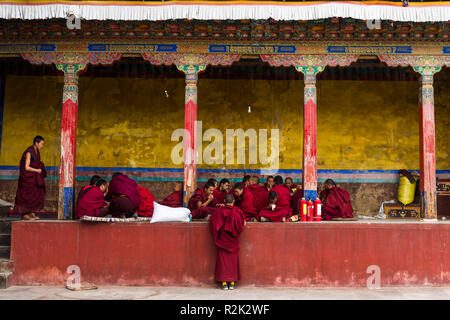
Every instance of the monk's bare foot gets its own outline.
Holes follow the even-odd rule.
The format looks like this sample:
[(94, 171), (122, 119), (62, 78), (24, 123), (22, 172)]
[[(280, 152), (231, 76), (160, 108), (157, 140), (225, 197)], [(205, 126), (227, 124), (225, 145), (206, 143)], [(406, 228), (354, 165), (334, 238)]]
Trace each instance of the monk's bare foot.
[(24, 214), (21, 219), (24, 220), (35, 220), (35, 218), (33, 218), (31, 214)]
[(351, 217), (353, 218), (343, 218), (344, 221), (357, 221), (360, 219), (356, 217)]
[(41, 219), (35, 215), (35, 213), (31, 213), (32, 218), (36, 220), (37, 220)]

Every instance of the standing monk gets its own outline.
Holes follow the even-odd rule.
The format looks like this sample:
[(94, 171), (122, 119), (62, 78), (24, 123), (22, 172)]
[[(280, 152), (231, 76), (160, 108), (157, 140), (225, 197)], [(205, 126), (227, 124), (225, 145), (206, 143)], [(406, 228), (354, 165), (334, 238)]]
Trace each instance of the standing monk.
[(246, 223), (243, 217), (243, 212), (238, 208), (234, 206), (234, 198), (231, 194), (227, 194), (225, 198), (225, 205), (217, 209), (210, 219), (209, 222), (214, 241), (217, 246), (217, 256), (215, 270), (215, 280), (221, 283), (221, 288), (225, 290), (230, 290), (234, 289), (235, 282), (240, 280), (239, 259), (239, 239), (240, 235), (244, 229)]
[(163, 200), (159, 202), (159, 204), (171, 207), (182, 207), (183, 205), (183, 185), (181, 181), (176, 181), (174, 187), (174, 191), (168, 196)]
[(44, 145), (44, 138), (40, 136), (36, 136), (33, 141), (33, 145), (26, 149), (23, 154), (20, 163), (20, 171), (18, 185), (13, 213), (21, 214), (23, 220), (32, 220), (39, 219), (35, 214), (35, 212), (43, 209), (46, 192), (45, 185), (46, 170), (44, 164), (40, 159), (40, 151)]
[(213, 182), (207, 182), (204, 187), (197, 188), (197, 189), (194, 193), (189, 200), (188, 205), (189, 210), (190, 210), (192, 215), (192, 219), (202, 219), (207, 217), (213, 213), (215, 209), (213, 205), (213, 192), (215, 188)]
[(320, 198), (322, 202), (322, 220), (341, 220), (345, 219), (358, 220), (353, 217), (353, 209), (350, 201), (350, 197), (349, 193), (345, 190), (336, 186), (336, 183), (331, 179), (327, 179), (324, 184), (324, 190), (320, 194)]
[(106, 200), (111, 202), (110, 207), (110, 214), (114, 217), (130, 217), (135, 213), (139, 206), (140, 201), (140, 197), (138, 193), (137, 186), (136, 182), (125, 175), (117, 172), (113, 174), (112, 179), (109, 184), (108, 193), (105, 198)]
[(249, 189), (244, 187), (242, 183), (236, 183), (234, 186), (234, 190), (235, 194), (239, 199), (240, 204), (239, 207), (243, 211), (245, 220), (248, 221), (257, 221), (257, 217), (259, 212), (258, 210), (258, 206), (252, 193)]

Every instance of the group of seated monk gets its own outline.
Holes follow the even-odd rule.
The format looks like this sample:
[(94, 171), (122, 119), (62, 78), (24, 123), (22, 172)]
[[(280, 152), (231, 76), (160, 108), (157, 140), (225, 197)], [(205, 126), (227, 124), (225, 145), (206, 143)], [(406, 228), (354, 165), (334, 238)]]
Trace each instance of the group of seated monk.
[[(281, 176), (269, 176), (262, 185), (258, 176), (247, 176), (231, 188), (229, 179), (223, 179), (219, 182), (215, 179), (209, 179), (203, 187), (199, 187), (190, 198), (187, 205), (191, 212), (193, 219), (201, 219), (208, 218), (219, 207), (224, 206), (224, 200), (227, 194), (231, 194), (235, 200), (235, 205), (241, 209), (246, 221), (276, 222), (291, 221), (296, 221), (300, 212), (300, 201), (304, 195), (301, 187), (294, 184), (292, 179), (288, 177), (283, 181)], [(126, 218), (134, 216), (152, 217), (155, 198), (149, 190), (139, 185), (132, 179), (121, 173), (113, 173), (110, 183), (98, 176), (93, 176), (89, 184), (83, 188), (78, 195), (75, 212), (77, 219), (86, 216), (101, 217), (105, 216)], [(322, 220), (336, 220), (353, 217), (353, 210), (351, 205), (349, 193), (343, 189), (336, 186), (333, 180), (329, 179), (324, 183), (325, 189), (319, 194), (322, 201)], [(172, 207), (183, 207), (183, 193), (182, 182), (176, 181), (173, 192), (158, 204)]]
[[(192, 219), (199, 219), (208, 218), (219, 207), (225, 205), (223, 200), (229, 192), (235, 197), (235, 205), (241, 209), (244, 214), (245, 221), (277, 222), (292, 221), (297, 221), (300, 213), (300, 201), (303, 196), (303, 192), (302, 188), (294, 184), (292, 178), (286, 178), (284, 182), (281, 176), (269, 176), (264, 185), (260, 185), (260, 180), (258, 176), (250, 176), (246, 175), (241, 182), (236, 183), (231, 190), (227, 190), (230, 183), (228, 179), (222, 179), (219, 183), (214, 179), (209, 179), (206, 184), (195, 191), (188, 203), (188, 207), (191, 211)], [(324, 184), (324, 190), (319, 194), (322, 202), (322, 220), (336, 220), (353, 218), (353, 210), (351, 205), (349, 193), (343, 189), (336, 186), (334, 180), (328, 179)]]

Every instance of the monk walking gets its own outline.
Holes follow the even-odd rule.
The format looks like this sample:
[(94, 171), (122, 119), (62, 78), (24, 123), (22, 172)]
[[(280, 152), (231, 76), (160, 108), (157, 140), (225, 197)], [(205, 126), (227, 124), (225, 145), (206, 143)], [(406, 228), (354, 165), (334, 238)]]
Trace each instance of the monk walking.
[(217, 256), (215, 270), (215, 280), (219, 282), (223, 290), (233, 290), (236, 282), (240, 280), (239, 259), (239, 238), (246, 224), (244, 219), (242, 210), (234, 206), (234, 198), (232, 194), (225, 195), (225, 205), (218, 208), (212, 215), (209, 220), (210, 227), (214, 241), (217, 247)]
[(327, 179), (324, 184), (324, 190), (320, 194), (320, 198), (322, 202), (322, 219), (325, 220), (358, 220), (353, 217), (353, 209), (350, 201), (350, 197), (349, 193), (345, 190), (336, 186), (336, 183), (331, 179)]
[(176, 181), (174, 187), (174, 191), (168, 196), (163, 200), (159, 202), (159, 204), (171, 207), (182, 207), (183, 205), (183, 185), (181, 181)]
[(44, 145), (44, 138), (40, 136), (36, 136), (33, 141), (33, 145), (27, 148), (23, 154), (20, 163), (20, 169), (18, 185), (13, 212), (17, 214), (21, 214), (23, 220), (34, 220), (39, 219), (35, 214), (35, 212), (43, 209), (46, 192), (45, 183), (45, 179), (47, 175), (44, 163), (40, 160), (40, 151)]
[(105, 198), (106, 200), (111, 202), (110, 207), (110, 214), (114, 217), (131, 217), (135, 213), (139, 206), (140, 201), (140, 197), (138, 193), (137, 186), (136, 182), (125, 175), (121, 173), (114, 173), (110, 182), (108, 190), (108, 193)]
[(216, 208), (214, 207), (213, 202), (214, 197), (213, 196), (213, 192), (215, 188), (213, 182), (207, 182), (204, 187), (197, 188), (197, 189), (194, 193), (189, 200), (188, 205), (189, 210), (190, 210), (192, 215), (192, 219), (202, 219), (207, 217), (213, 213)]
[(84, 216), (99, 217), (103, 217), (109, 213), (109, 205), (105, 201), (104, 196), (107, 190), (107, 181), (103, 179), (98, 179), (94, 186), (88, 186), (78, 199), (76, 206), (76, 217), (79, 219)]

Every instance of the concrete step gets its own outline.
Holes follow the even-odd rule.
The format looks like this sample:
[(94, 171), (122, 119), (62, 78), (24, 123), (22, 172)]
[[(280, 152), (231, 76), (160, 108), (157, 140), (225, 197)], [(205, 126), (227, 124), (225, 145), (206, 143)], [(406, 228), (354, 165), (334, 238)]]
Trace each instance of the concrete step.
[(9, 259), (10, 257), (10, 246), (0, 246), (0, 259)]
[(9, 233), (0, 233), (0, 246), (10, 246), (11, 244), (11, 234)]
[(0, 272), (0, 289), (5, 289), (9, 287), (9, 283), (8, 283), (9, 278), (12, 273), (10, 272)]
[(9, 219), (4, 219), (6, 220), (0, 220), (0, 233), (11, 233), (11, 224), (13, 220)]
[(0, 273), (3, 272), (13, 272), (14, 270), (14, 262), (12, 260), (6, 259), (0, 259)]

